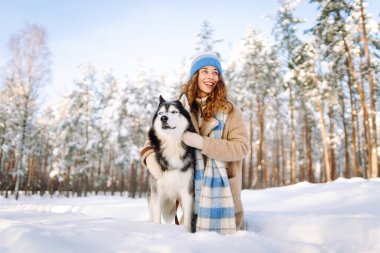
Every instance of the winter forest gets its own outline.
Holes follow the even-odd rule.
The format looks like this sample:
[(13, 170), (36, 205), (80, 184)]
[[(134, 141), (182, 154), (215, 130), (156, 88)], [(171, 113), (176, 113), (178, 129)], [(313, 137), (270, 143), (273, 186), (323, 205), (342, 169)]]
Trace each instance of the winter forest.
[[(234, 49), (234, 54), (228, 59), (218, 51), (218, 45), (224, 38), (215, 38), (215, 27), (206, 19), (200, 28), (193, 51), (212, 51), (220, 55), (224, 65), (224, 77), (228, 86), (230, 100), (239, 106), (244, 113), (249, 139), (249, 154), (244, 161), (243, 172), (243, 189), (260, 189), (288, 185), (303, 181), (322, 183), (341, 177), (349, 178), (354, 177), (373, 178), (379, 176), (379, 157), (380, 153), (378, 132), (380, 123), (380, 49), (379, 25), (367, 9), (365, 0), (311, 0), (318, 10), (318, 15), (311, 27), (301, 30), (302, 21), (295, 14), (295, 5), (289, 1), (282, 1), (282, 7), (276, 11), (273, 33), (274, 42), (267, 41), (256, 29), (248, 30), (239, 46)], [(150, 75), (141, 68), (135, 77), (128, 77), (126, 83), (121, 83), (112, 72), (99, 70), (90, 63), (81, 65), (82, 77), (75, 82), (75, 88), (54, 107), (43, 107), (39, 101), (42, 89), (50, 80), (51, 57), (45, 29), (41, 26), (29, 24), (12, 36), (8, 41), (10, 57), (5, 66), (1, 66), (0, 93), (0, 191), (3, 196), (19, 198), (20, 191), (26, 195), (41, 194), (72, 196), (85, 196), (89, 194), (127, 194), (131, 198), (144, 196), (148, 185), (148, 170), (141, 166), (139, 150), (146, 140), (146, 134), (161, 94), (171, 99), (179, 98), (179, 86), (188, 80), (188, 63), (183, 63), (176, 82), (168, 83), (164, 78)]]

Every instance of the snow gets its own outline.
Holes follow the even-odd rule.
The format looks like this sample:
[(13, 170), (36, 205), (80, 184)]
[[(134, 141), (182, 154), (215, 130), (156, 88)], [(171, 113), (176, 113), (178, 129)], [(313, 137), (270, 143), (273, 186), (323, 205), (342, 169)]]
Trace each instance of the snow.
[(242, 196), (248, 227), (248, 231), (240, 231), (233, 235), (226, 236), (205, 232), (192, 234), (185, 231), (183, 227), (170, 224), (150, 224), (146, 199), (131, 199), (124, 196), (92, 196), (81, 198), (23, 196), (17, 201), (0, 197), (0, 252), (24, 252), (33, 253), (56, 252), (103, 252), (185, 252), (241, 252), (274, 253), (282, 252), (303, 253), (339, 252), (346, 253), (371, 253), (380, 252), (380, 178), (368, 180), (358, 178), (346, 179), (340, 178), (334, 182), (323, 184), (314, 184), (303, 182), (290, 186), (260, 190), (244, 190)]

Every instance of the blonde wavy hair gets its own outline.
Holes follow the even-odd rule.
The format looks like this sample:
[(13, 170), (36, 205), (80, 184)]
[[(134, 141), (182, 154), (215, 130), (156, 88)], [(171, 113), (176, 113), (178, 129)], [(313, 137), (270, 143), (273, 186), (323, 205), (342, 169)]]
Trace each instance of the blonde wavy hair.
[[(217, 112), (221, 111), (228, 112), (232, 112), (233, 108), (232, 103), (228, 101), (227, 96), (227, 91), (225, 83), (223, 77), (219, 74), (219, 80), (211, 94), (208, 96), (206, 108), (203, 110), (202, 115), (206, 121), (213, 117)], [(198, 83), (199, 71), (197, 71), (188, 82), (187, 84), (182, 85), (181, 92), (186, 93), (190, 107), (192, 112), (198, 112), (199, 108), (197, 104), (196, 99), (198, 95)]]

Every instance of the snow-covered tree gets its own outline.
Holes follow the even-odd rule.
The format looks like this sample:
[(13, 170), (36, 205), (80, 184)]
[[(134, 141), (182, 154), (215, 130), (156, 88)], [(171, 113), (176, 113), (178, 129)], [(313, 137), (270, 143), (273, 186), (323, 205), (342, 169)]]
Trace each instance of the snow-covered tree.
[(6, 81), (5, 81), (7, 93), (9, 97), (9, 110), (12, 114), (9, 124), (9, 130), (13, 132), (14, 142), (16, 153), (17, 168), (15, 168), (14, 173), (16, 177), (15, 190), (15, 196), (18, 200), (20, 185), (27, 169), (26, 160), (31, 153), (30, 147), (34, 139), (33, 135), (35, 120), (35, 115), (38, 109), (38, 99), (40, 88), (44, 86), (49, 80), (50, 66), (50, 59), (45, 30), (37, 25), (28, 25), (22, 30), (10, 38), (9, 45), (10, 53), (11, 57), (6, 67)]
[(220, 57), (222, 56), (220, 54), (216, 49), (217, 44), (222, 42), (224, 40), (220, 39), (215, 39), (214, 37), (214, 33), (215, 31), (209, 21), (205, 20), (204, 20), (202, 24), (202, 27), (200, 31), (197, 35), (196, 46), (196, 48), (195, 48), (197, 52), (212, 52), (216, 54)]
[(141, 186), (145, 176), (145, 168), (141, 168), (136, 155), (138, 154), (137, 149), (143, 146), (147, 138), (147, 133), (152, 123), (152, 119), (159, 103), (159, 97), (164, 89), (163, 84), (158, 81), (152, 76), (145, 72), (142, 67), (136, 70), (135, 75), (128, 79), (127, 85), (123, 95), (125, 97), (120, 101), (123, 101), (122, 107), (126, 106), (127, 118), (123, 119), (127, 127), (124, 134), (134, 133), (129, 136), (129, 143), (133, 143), (128, 148), (127, 153), (128, 155), (124, 161), (129, 161), (129, 175), (130, 183), (129, 187), (130, 191), (130, 196), (134, 197), (137, 190), (137, 180), (136, 175), (141, 171), (139, 180)]
[[(283, 71), (287, 72), (290, 71), (293, 65), (292, 59), (294, 59), (295, 50), (301, 44), (301, 40), (298, 37), (297, 31), (298, 25), (303, 22), (298, 18), (294, 16), (294, 12), (300, 1), (280, 0), (281, 6), (276, 13), (276, 23), (273, 32), (275, 37), (279, 44), (278, 47), (281, 53), (283, 66), (284, 66)], [(296, 183), (297, 150), (296, 152), (295, 120), (296, 116), (295, 111), (297, 104), (297, 92), (291, 80), (290, 80), (284, 84), (288, 91), (289, 97), (290, 121), (290, 162), (291, 182)]]
[[(266, 141), (271, 142), (265, 136), (265, 132), (269, 125), (266, 120), (269, 114), (273, 113), (273, 106), (275, 94), (279, 86), (279, 64), (275, 50), (271, 49), (268, 44), (261, 35), (253, 29), (249, 29), (246, 37), (242, 43), (235, 59), (230, 65), (226, 73), (226, 80), (231, 83), (230, 90), (232, 94), (231, 98), (241, 107), (248, 122), (249, 136), (250, 140), (249, 143), (251, 151), (248, 160), (248, 178), (246, 188), (252, 188), (258, 180), (260, 188), (271, 184), (269, 177), (269, 173), (270, 167), (267, 162), (270, 154), (266, 152)], [(257, 171), (254, 170), (254, 153), (255, 149), (257, 153), (256, 164)], [(255, 134), (257, 139), (258, 146), (255, 148)]]
[[(359, 1), (350, 1), (346, 0), (332, 1), (315, 0), (314, 2), (318, 3), (321, 11), (316, 24), (311, 31), (321, 40), (323, 49), (327, 54), (340, 55), (341, 64), (345, 69), (348, 86), (348, 91), (350, 95), (350, 100), (352, 119), (352, 140), (353, 174), (362, 173), (360, 167), (360, 161), (357, 162), (356, 154), (360, 155), (361, 151), (360, 148), (356, 153), (356, 146), (360, 144), (360, 133), (355, 134), (358, 130), (355, 122), (360, 115), (356, 109), (356, 96), (359, 96), (362, 114), (363, 134), (365, 142), (365, 161), (364, 165), (368, 166), (368, 170), (364, 168), (364, 174), (368, 174), (368, 176), (376, 176), (378, 172), (377, 157), (376, 150), (377, 142), (376, 131), (372, 130), (372, 137), (369, 116), (368, 103), (371, 104), (372, 110), (376, 111), (375, 104), (372, 100), (373, 90), (371, 93), (371, 86), (372, 70), (369, 52), (368, 43), (364, 42), (364, 51), (361, 44), (365, 36), (367, 20), (364, 14), (363, 3)], [(366, 78), (369, 82), (369, 93), (365, 90), (366, 84)], [(366, 59), (361, 59), (364, 54)], [(367, 69), (366, 74), (363, 69)], [(373, 121), (373, 114), (371, 114)]]
[[(104, 73), (102, 78), (95, 87), (94, 112), (94, 132), (93, 141), (94, 153), (93, 157), (97, 162), (94, 164), (96, 172), (96, 178), (95, 187), (97, 191), (102, 185), (105, 190), (107, 182), (115, 183), (111, 176), (111, 173), (114, 163), (115, 150), (112, 144), (116, 142), (117, 136), (114, 123), (117, 117), (117, 111), (116, 102), (118, 91), (118, 85), (116, 79), (110, 70), (106, 70)], [(107, 173), (102, 173), (103, 170)]]
[(74, 186), (79, 196), (83, 193), (87, 193), (88, 180), (91, 172), (93, 172), (93, 159), (96, 153), (96, 142), (94, 137), (95, 127), (94, 106), (95, 102), (94, 87), (96, 80), (96, 70), (92, 64), (86, 64), (81, 67), (83, 75), (82, 80), (76, 81), (74, 89), (67, 99), (67, 103), (65, 113), (59, 126), (59, 135), (55, 153), (55, 165), (58, 166), (57, 170), (62, 172), (70, 177), (74, 177)]

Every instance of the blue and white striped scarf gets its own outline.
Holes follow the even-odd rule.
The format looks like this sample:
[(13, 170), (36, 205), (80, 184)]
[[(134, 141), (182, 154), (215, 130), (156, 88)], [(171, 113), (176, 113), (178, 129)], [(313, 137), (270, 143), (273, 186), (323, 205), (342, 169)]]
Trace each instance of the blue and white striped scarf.
[[(196, 150), (196, 166), (194, 178), (195, 188), (195, 198), (197, 219), (196, 226), (196, 231), (214, 231), (223, 234), (230, 234), (236, 232), (235, 213), (233, 200), (231, 191), (225, 166), (225, 162), (221, 162), (207, 157), (206, 166), (205, 166), (202, 154), (200, 150)], [(225, 122), (227, 117), (226, 113), (221, 112), (216, 115), (215, 116), (219, 123), (212, 131), (209, 136), (215, 138), (221, 139)]]

